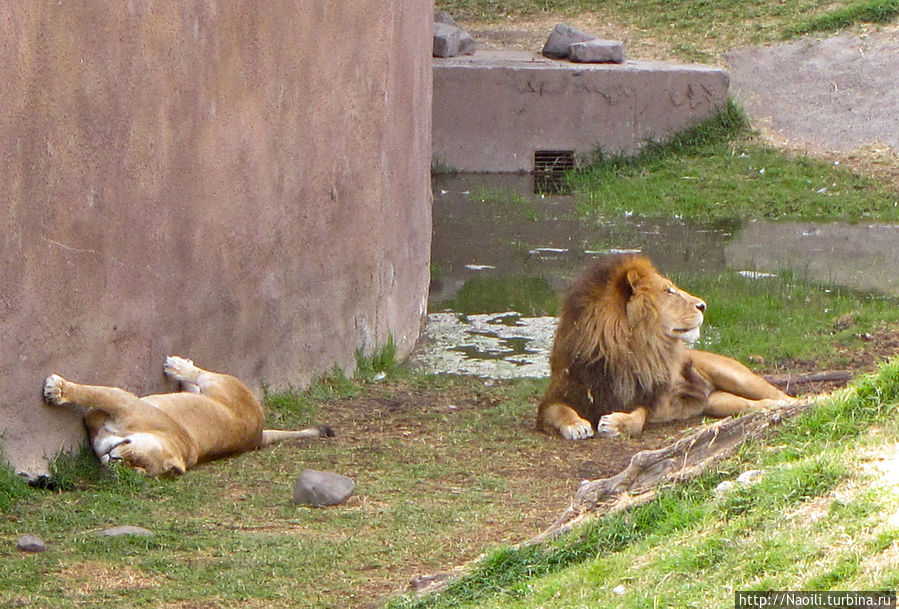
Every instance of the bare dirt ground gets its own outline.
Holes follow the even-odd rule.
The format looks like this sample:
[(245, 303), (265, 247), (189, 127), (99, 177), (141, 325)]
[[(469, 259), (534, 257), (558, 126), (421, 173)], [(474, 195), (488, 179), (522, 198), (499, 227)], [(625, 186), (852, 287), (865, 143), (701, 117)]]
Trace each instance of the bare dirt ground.
[(810, 38), (763, 48), (742, 48), (725, 53), (724, 58), (731, 75), (731, 95), (744, 107), (756, 127), (776, 146), (812, 155), (846, 161), (848, 166), (887, 179), (899, 187), (899, 121), (899, 89), (896, 85), (896, 75), (899, 71), (899, 25), (860, 33), (846, 33), (835, 36)]

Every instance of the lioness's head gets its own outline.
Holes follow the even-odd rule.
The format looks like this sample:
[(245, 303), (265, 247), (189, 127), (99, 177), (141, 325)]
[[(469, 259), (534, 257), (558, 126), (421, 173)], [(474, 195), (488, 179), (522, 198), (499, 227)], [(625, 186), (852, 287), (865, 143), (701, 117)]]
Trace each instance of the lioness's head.
[(702, 299), (696, 297), (681, 289), (669, 279), (661, 275), (650, 265), (639, 265), (627, 272), (626, 278), (632, 292), (626, 307), (628, 321), (632, 328), (650, 325), (667, 337), (687, 342), (695, 342), (700, 337), (700, 327), (703, 323), (706, 304)]

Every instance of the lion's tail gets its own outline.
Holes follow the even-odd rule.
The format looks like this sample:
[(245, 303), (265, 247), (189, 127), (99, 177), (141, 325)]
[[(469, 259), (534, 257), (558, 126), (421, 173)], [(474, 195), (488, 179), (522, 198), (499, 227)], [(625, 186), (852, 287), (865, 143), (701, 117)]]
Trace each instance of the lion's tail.
[(332, 428), (326, 425), (320, 425), (315, 427), (299, 430), (263, 430), (262, 435), (261, 446), (268, 446), (274, 443), (286, 440), (301, 439), (323, 437), (333, 437), (335, 434)]

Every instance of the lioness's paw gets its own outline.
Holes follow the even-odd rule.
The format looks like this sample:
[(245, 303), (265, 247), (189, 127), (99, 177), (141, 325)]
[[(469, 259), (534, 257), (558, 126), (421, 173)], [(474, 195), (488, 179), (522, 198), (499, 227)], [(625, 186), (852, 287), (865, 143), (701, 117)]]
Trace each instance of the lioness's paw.
[(69, 400), (65, 396), (64, 391), (65, 381), (62, 377), (56, 374), (52, 374), (45, 379), (43, 390), (43, 396), (45, 401), (50, 404), (57, 405), (67, 404)]
[(594, 436), (594, 431), (592, 425), (588, 422), (583, 420), (574, 424), (568, 425), (564, 425), (559, 428), (560, 433), (565, 439), (574, 440), (588, 439)]
[(175, 356), (168, 356), (165, 361), (164, 368), (165, 373), (177, 381), (195, 381), (199, 375), (200, 371), (191, 360)]

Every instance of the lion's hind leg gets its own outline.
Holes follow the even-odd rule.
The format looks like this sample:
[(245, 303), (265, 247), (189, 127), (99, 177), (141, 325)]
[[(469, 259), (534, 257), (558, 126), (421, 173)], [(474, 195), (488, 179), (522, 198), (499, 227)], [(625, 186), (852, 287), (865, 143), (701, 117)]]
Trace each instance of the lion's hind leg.
[[(695, 370), (712, 385), (715, 391), (724, 393), (754, 401), (763, 400), (791, 400), (788, 395), (756, 374), (740, 362), (731, 358), (721, 355), (704, 351), (690, 350), (688, 356)], [(726, 395), (719, 399), (727, 400)]]
[(556, 402), (548, 404), (541, 404), (538, 413), (538, 427), (544, 431), (550, 433), (558, 432), (564, 438), (570, 440), (586, 439), (594, 436), (594, 430), (592, 424), (578, 415), (574, 409), (563, 403)]
[(783, 398), (773, 398), (751, 399), (724, 391), (714, 391), (710, 395), (702, 414), (717, 418), (722, 418), (749, 411), (772, 408), (793, 402), (797, 399), (783, 394)]

